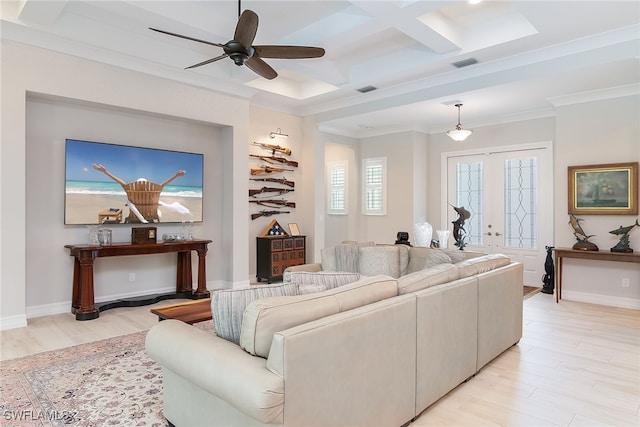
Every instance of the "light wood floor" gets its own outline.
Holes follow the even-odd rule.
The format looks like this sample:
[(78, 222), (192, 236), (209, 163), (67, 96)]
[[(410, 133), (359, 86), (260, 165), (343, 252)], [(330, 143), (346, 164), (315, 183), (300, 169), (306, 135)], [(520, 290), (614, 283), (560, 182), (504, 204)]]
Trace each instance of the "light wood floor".
[[(411, 426), (630, 426), (640, 426), (640, 311), (573, 302), (564, 300), (556, 304), (552, 295), (537, 294), (524, 301), (524, 335), (520, 343), (492, 362), (471, 380), (463, 384), (426, 410)], [(28, 327), (0, 332), (0, 344), (2, 360), (148, 329), (157, 321), (147, 307), (111, 309), (94, 321), (76, 322), (71, 314), (31, 319)], [(175, 301), (163, 301), (157, 305), (171, 304)]]

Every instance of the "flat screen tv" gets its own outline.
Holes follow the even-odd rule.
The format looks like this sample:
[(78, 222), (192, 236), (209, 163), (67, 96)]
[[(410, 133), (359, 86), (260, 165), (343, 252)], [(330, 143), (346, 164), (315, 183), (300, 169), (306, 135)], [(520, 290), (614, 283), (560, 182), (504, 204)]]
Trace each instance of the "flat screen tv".
[(200, 154), (68, 139), (65, 145), (65, 224), (133, 224), (172, 223), (186, 221), (201, 222), (203, 217), (203, 177), (204, 155)]

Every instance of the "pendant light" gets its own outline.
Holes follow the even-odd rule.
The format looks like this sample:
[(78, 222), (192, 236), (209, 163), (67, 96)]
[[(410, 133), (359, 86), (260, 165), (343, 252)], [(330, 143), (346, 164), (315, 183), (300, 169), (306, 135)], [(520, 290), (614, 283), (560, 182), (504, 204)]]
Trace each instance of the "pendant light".
[(460, 108), (463, 104), (459, 103), (454, 105), (458, 108), (458, 122), (454, 130), (447, 131), (447, 135), (455, 141), (460, 142), (465, 140), (472, 132), (471, 130), (463, 129), (463, 128), (460, 122)]

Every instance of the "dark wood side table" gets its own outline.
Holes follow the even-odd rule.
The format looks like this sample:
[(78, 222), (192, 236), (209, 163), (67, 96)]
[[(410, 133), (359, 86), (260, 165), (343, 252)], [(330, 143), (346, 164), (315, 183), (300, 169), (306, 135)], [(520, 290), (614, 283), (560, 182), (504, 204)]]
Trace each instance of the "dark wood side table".
[(556, 302), (558, 303), (562, 296), (562, 276), (563, 258), (570, 258), (609, 261), (625, 262), (640, 263), (640, 253), (625, 253), (605, 251), (589, 251), (575, 250), (568, 248), (554, 248), (554, 260), (555, 268)]
[[(212, 240), (190, 240), (183, 241), (141, 244), (117, 243), (107, 246), (85, 245), (65, 245), (71, 256), (75, 257), (74, 264), (72, 300), (72, 311), (76, 316), (76, 320), (91, 320), (99, 317), (100, 311), (118, 307), (127, 307), (151, 304), (165, 299), (176, 298), (189, 298), (194, 299), (209, 298), (210, 294), (206, 287), (206, 266), (205, 259), (209, 244)], [(95, 259), (99, 257), (105, 257), (170, 253), (177, 253), (177, 264), (176, 289), (175, 293), (162, 294), (132, 299), (126, 299), (107, 302), (96, 305), (94, 298), (94, 280), (93, 267)], [(198, 256), (198, 266), (197, 289), (193, 291), (192, 284), (191, 251), (196, 251)]]

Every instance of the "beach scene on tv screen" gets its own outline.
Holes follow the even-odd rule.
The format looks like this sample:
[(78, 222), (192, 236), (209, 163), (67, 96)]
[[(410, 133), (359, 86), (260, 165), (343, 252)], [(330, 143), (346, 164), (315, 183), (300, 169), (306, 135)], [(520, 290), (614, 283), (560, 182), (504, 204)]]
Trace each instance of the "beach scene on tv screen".
[(145, 224), (202, 221), (203, 175), (203, 155), (199, 154), (67, 139), (65, 151), (65, 224)]

